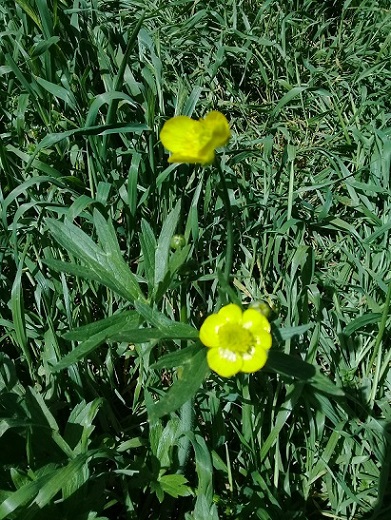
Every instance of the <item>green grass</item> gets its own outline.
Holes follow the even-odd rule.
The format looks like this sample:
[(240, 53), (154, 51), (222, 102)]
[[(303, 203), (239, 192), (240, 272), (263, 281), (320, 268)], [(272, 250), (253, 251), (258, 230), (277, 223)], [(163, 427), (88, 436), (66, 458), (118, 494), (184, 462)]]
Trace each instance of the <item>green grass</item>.
[[(390, 514), (391, 406), (390, 337), (391, 121), (391, 12), (388, 0), (300, 1), (251, 0), (203, 1), (2, 0), (0, 16), (0, 519), (145, 520), (271, 519), (387, 519)], [(202, 320), (228, 300), (244, 304), (266, 300), (273, 310), (273, 345), (267, 366), (256, 374), (223, 379), (208, 372), (203, 347), (194, 346)], [(230, 121), (233, 136), (219, 158), (228, 193), (233, 224), (234, 255), (230, 278), (226, 278), (227, 213), (218, 168), (168, 164), (158, 136), (164, 121), (178, 113), (200, 118), (212, 109), (222, 111)], [(175, 233), (184, 234), (186, 246), (176, 251), (168, 246)]]

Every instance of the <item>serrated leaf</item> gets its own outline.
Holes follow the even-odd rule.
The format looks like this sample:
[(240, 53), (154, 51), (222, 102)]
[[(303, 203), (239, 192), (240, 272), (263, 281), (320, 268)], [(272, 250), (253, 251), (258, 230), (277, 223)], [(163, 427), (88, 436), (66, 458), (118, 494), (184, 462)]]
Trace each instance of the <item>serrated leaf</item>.
[[(117, 244), (112, 251), (105, 251), (100, 247), (85, 233), (75, 225), (68, 221), (62, 222), (52, 219), (47, 219), (46, 223), (54, 239), (74, 256), (83, 264), (79, 276), (98, 281), (103, 285), (109, 287), (118, 294), (131, 301), (142, 296), (142, 292), (135, 277), (119, 253), (119, 249), (118, 244), (114, 235), (114, 231), (107, 223), (103, 225), (104, 229), (100, 230), (101, 236), (109, 237), (110, 245)], [(47, 265), (57, 266), (57, 269), (65, 269), (64, 264), (60, 264), (53, 260), (48, 260)], [(72, 270), (76, 275), (77, 264), (67, 264), (67, 273)], [(102, 224), (102, 218), (95, 217), (98, 224)]]
[(190, 488), (186, 485), (188, 481), (183, 475), (177, 474), (173, 474), (169, 475), (164, 475), (159, 478), (159, 482), (161, 487), (164, 492), (175, 498), (178, 498), (178, 496), (187, 496), (191, 493)]

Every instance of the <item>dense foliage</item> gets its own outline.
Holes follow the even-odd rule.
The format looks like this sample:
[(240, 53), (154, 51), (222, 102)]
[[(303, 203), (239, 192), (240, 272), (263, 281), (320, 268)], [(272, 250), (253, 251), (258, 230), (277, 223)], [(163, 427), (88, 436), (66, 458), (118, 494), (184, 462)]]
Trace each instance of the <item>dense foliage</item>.
[[(1, 0), (0, 15), (0, 520), (245, 519), (389, 518), (391, 441), (390, 301), (391, 157), (391, 13), (389, 0), (211, 0), (139, 0)], [(196, 334), (205, 317), (229, 301), (246, 306), (263, 300), (272, 308), (273, 345), (268, 363), (260, 372), (224, 379), (208, 372)], [(169, 164), (158, 135), (166, 119), (178, 114), (200, 117), (216, 109), (228, 118), (233, 138), (218, 154), (219, 167)], [(226, 272), (227, 219), (230, 223), (234, 247), (229, 277)]]

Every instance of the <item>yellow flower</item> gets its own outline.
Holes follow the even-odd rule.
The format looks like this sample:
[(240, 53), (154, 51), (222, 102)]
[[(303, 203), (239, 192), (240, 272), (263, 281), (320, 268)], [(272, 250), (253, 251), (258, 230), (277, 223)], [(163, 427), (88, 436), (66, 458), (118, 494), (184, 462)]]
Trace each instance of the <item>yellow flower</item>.
[(160, 138), (165, 148), (172, 153), (167, 162), (174, 163), (199, 163), (204, 165), (213, 163), (215, 156), (215, 149), (226, 144), (230, 137), (230, 131), (228, 122), (224, 115), (217, 111), (211, 111), (204, 119), (194, 120), (187, 116), (177, 116), (170, 119), (164, 124), (160, 134)]
[(265, 365), (272, 342), (270, 331), (270, 324), (265, 316), (256, 310), (250, 308), (243, 312), (239, 306), (234, 304), (229, 304), (222, 308), (217, 314), (213, 314), (207, 317), (200, 329), (200, 339), (205, 346), (209, 347), (207, 358), (209, 367), (223, 377), (229, 377), (239, 372), (251, 373), (260, 369)]

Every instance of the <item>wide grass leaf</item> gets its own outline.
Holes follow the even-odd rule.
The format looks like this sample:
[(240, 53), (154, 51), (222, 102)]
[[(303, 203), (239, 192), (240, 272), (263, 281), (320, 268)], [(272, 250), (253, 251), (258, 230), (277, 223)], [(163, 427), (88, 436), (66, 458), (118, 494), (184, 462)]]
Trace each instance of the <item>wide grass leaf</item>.
[(50, 481), (51, 475), (44, 475), (44, 476), (34, 481), (28, 483), (24, 485), (14, 492), (9, 494), (9, 495), (0, 505), (0, 520), (8, 519), (13, 512), (20, 507), (33, 500), (42, 487)]
[[(83, 264), (83, 269), (80, 276), (95, 280), (108, 287), (126, 299), (131, 301), (142, 296), (142, 292), (136, 279), (121, 255), (113, 227), (101, 217), (96, 211), (94, 217), (95, 222), (99, 229), (99, 236), (107, 243), (104, 250), (99, 246), (82, 230), (67, 220), (63, 222), (48, 218), (46, 222), (48, 228), (55, 240)], [(64, 266), (53, 261), (49, 260), (47, 264), (58, 270), (64, 270)], [(67, 264), (70, 269), (77, 273), (77, 264)], [(112, 248), (107, 250), (107, 245)]]
[(64, 337), (69, 340), (77, 340), (82, 342), (68, 354), (61, 359), (58, 363), (51, 368), (52, 372), (57, 372), (69, 367), (69, 366), (86, 358), (101, 345), (120, 333), (124, 329), (137, 330), (137, 326), (139, 322), (139, 317), (137, 313), (131, 311), (116, 315), (111, 317), (66, 333)]
[(189, 353), (189, 355), (185, 361), (183, 361), (182, 369), (178, 378), (164, 396), (156, 404), (149, 407), (148, 412), (149, 418), (152, 423), (161, 417), (167, 415), (181, 407), (187, 401), (192, 398), (199, 389), (210, 371), (206, 359), (206, 350), (204, 346), (194, 348), (193, 353)]
[(159, 237), (155, 254), (155, 276), (154, 281), (156, 289), (163, 280), (167, 273), (170, 244), (171, 237), (174, 235), (176, 227), (177, 227), (180, 210), (180, 200), (169, 214), (163, 223), (162, 230)]
[(269, 353), (269, 355), (266, 367), (282, 375), (297, 379), (301, 381), (306, 381), (314, 387), (327, 394), (338, 396), (345, 396), (344, 391), (336, 386), (330, 379), (320, 372), (320, 368), (304, 361), (299, 358), (272, 349)]

